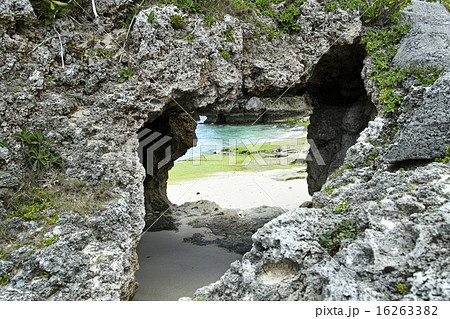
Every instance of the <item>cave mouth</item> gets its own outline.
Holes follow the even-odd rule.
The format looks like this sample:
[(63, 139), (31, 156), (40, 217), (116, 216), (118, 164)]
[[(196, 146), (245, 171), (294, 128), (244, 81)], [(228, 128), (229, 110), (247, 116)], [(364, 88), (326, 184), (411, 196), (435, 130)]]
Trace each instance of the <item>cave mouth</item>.
[[(348, 148), (355, 144), (360, 132), (367, 127), (369, 121), (375, 117), (376, 109), (369, 99), (361, 76), (364, 60), (366, 53), (363, 47), (356, 43), (351, 45), (343, 45), (335, 46), (320, 59), (307, 83), (293, 88), (288, 92), (287, 96), (304, 98), (313, 108), (308, 129), (308, 140), (311, 145), (307, 162), (307, 175), (308, 191), (310, 195), (320, 190), (329, 175), (342, 165)], [(170, 148), (170, 155), (164, 146), (153, 149), (153, 174), (147, 174), (144, 183), (146, 214), (146, 228), (151, 227), (151, 231), (168, 230), (177, 229), (170, 211), (171, 204), (167, 196), (167, 184), (169, 172), (174, 166), (174, 162), (185, 154), (194, 144), (197, 138), (195, 131), (201, 110), (195, 110), (191, 115), (186, 113), (174, 104), (166, 107), (160, 115), (149, 120), (140, 131), (145, 130), (159, 133), (170, 138), (166, 143)], [(226, 120), (222, 113), (217, 112), (218, 119), (221, 124), (225, 124)], [(191, 105), (189, 98), (183, 98), (184, 105)], [(313, 151), (313, 145), (323, 161), (319, 160)], [(144, 167), (149, 171), (144, 155)], [(247, 97), (249, 101), (256, 97)], [(158, 167), (164, 161), (166, 165)]]
[(313, 146), (311, 146), (309, 155), (313, 160), (308, 161), (307, 172), (308, 191), (311, 195), (315, 192), (319, 191), (330, 175), (343, 164), (347, 150), (354, 145), (362, 130), (368, 126), (368, 122), (376, 116), (376, 108), (368, 97), (362, 78), (363, 61), (366, 55), (365, 49), (357, 43), (350, 45), (335, 46), (321, 58), (306, 86), (306, 91), (310, 94), (313, 105), (313, 112), (310, 118), (311, 123), (308, 128), (308, 140), (313, 142), (323, 161), (321, 164), (315, 157)]

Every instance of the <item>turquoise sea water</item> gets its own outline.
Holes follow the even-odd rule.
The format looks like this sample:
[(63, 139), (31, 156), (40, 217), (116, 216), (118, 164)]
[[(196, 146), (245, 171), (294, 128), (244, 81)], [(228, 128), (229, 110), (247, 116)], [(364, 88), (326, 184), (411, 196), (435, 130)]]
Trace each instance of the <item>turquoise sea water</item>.
[(202, 117), (197, 126), (196, 133), (198, 139), (196, 147), (192, 148), (182, 157), (176, 161), (180, 161), (206, 154), (212, 154), (232, 145), (238, 145), (245, 144), (249, 142), (253, 144), (260, 142), (268, 142), (272, 140), (287, 138), (294, 138), (304, 131), (304, 127), (295, 127), (295, 128), (271, 125), (225, 125), (201, 124), (205, 117)]

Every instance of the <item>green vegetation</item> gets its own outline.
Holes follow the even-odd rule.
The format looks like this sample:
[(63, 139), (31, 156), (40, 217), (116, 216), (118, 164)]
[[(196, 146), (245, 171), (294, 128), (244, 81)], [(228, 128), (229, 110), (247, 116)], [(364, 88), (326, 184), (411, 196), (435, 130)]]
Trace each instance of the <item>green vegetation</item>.
[(370, 74), (379, 88), (379, 102), (384, 105), (384, 111), (386, 114), (395, 112), (399, 109), (404, 98), (404, 93), (402, 93), (401, 85), (408, 77), (413, 76), (419, 85), (426, 86), (433, 84), (439, 77), (445, 69), (437, 67), (430, 67), (426, 68), (416, 67), (406, 68), (392, 67), (392, 61), (396, 53), (398, 44), (402, 38), (410, 29), (410, 25), (395, 25), (386, 27), (380, 30), (367, 32), (361, 41), (365, 45), (368, 52), (372, 54), (374, 65)]
[(397, 290), (400, 294), (404, 295), (406, 292), (406, 285), (402, 283), (399, 283), (397, 286)]
[(55, 78), (51, 76), (47, 76), (45, 79), (45, 81), (50, 82), (54, 82), (56, 79)]
[(450, 145), (447, 149), (447, 150), (443, 158), (436, 158), (435, 160), (436, 162), (440, 162), (444, 164), (446, 164), (450, 162)]
[(326, 7), (327, 11), (332, 12), (336, 11), (337, 3), (333, 1), (332, 2), (324, 3), (325, 7)]
[(54, 18), (67, 18), (67, 15), (70, 11), (68, 7), (70, 2), (65, 1), (47, 0), (35, 0), (31, 2), (37, 13), (39, 19), (43, 20), (49, 25), (53, 23)]
[(0, 140), (0, 148), (8, 148), (8, 145), (6, 140)]
[(222, 57), (226, 59), (231, 58), (231, 55), (228, 51), (224, 50), (223, 51), (219, 51), (219, 53)]
[(342, 241), (346, 239), (356, 239), (358, 235), (358, 223), (347, 220), (343, 220), (337, 224), (334, 229), (329, 231), (325, 233), (319, 237), (319, 242), (321, 246), (325, 248), (325, 249), (331, 256), (335, 255), (338, 251), (340, 247)]
[(183, 29), (185, 28), (185, 24), (182, 16), (177, 14), (177, 15), (172, 16), (170, 21), (171, 25), (174, 29)]
[(144, 13), (147, 17), (147, 19), (150, 23), (155, 22), (156, 22), (155, 15), (155, 11), (152, 11), (149, 13), (144, 12)]
[(189, 34), (185, 37), (185, 40), (188, 42), (195, 42), (195, 38), (193, 34), (194, 33), (191, 33)]
[[(279, 159), (275, 158), (270, 152), (284, 145), (303, 145), (306, 141), (305, 137), (298, 139), (290, 139), (269, 143), (265, 143), (254, 145), (239, 145), (236, 147), (224, 149), (225, 154), (217, 154), (205, 155), (176, 163), (174, 167), (169, 173), (169, 183), (175, 183), (181, 181), (190, 180), (209, 176), (215, 173), (223, 172), (244, 171), (253, 172), (277, 169), (281, 169), (287, 167), (281, 165)], [(264, 166), (256, 160), (264, 160)]]
[(26, 127), (23, 127), (20, 134), (13, 134), (13, 136), (19, 139), (22, 143), (26, 156), (26, 162), (30, 164), (33, 171), (39, 174), (44, 170), (48, 170), (52, 165), (61, 165), (61, 161), (60, 157), (55, 155), (51, 153), (50, 148), (52, 144), (49, 140), (45, 139), (44, 136), (40, 131), (36, 130), (32, 132), (28, 132)]
[(47, 247), (54, 244), (59, 237), (58, 234), (57, 236), (53, 236), (47, 239), (45, 239), (38, 243), (38, 245), (42, 247), (43, 249), (43, 247)]
[(3, 275), (0, 279), (0, 284), (1, 286), (5, 286), (9, 281), (10, 277), (10, 275)]
[(211, 27), (217, 20), (209, 13), (207, 13), (204, 18), (204, 22), (206, 26)]
[(280, 124), (294, 127), (295, 126), (309, 126), (310, 124), (310, 120), (311, 119), (300, 116), (298, 117), (293, 117), (285, 119), (277, 120), (274, 121), (275, 124)]
[(350, 203), (350, 201), (348, 201), (346, 202), (340, 203), (334, 210), (333, 208), (333, 212), (336, 214), (339, 214), (344, 210), (347, 208)]
[(119, 78), (118, 82), (121, 83), (126, 82), (124, 81), (130, 80), (131, 76), (133, 75), (133, 71), (128, 67), (126, 69), (122, 69), (119, 74)]
[(131, 25), (133, 22), (134, 18), (138, 11), (138, 6), (132, 6), (134, 7), (130, 7), (126, 15), (125, 19), (122, 23), (123, 26), (128, 29)]
[(234, 30), (231, 28), (227, 28), (225, 32), (224, 31), (224, 36), (227, 41), (231, 41), (233, 38), (234, 34)]

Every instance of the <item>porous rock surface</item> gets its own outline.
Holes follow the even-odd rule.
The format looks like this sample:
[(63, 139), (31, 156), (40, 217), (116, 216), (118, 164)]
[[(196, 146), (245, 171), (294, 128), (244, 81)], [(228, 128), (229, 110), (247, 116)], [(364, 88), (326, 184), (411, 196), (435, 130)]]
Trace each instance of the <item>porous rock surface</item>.
[[(6, 0), (0, 3), (0, 140), (8, 142), (8, 149), (1, 148), (0, 168), (1, 194), (9, 187), (19, 187), (24, 167), (20, 144), (12, 135), (20, 132), (23, 127), (40, 130), (53, 143), (52, 152), (61, 156), (63, 165), (58, 174), (65, 178), (88, 182), (94, 185), (111, 184), (114, 200), (103, 207), (91, 207), (84, 217), (70, 210), (63, 212), (53, 228), (45, 234), (45, 238), (58, 238), (55, 243), (46, 247), (21, 243), (21, 237), (36, 231), (37, 224), (10, 218), (9, 223), (1, 221), (7, 237), (12, 235), (19, 247), (8, 244), (2, 248), (11, 251), (7, 260), (0, 260), (0, 278), (8, 278), (0, 288), (0, 300), (126, 300), (132, 298), (137, 288), (133, 273), (138, 269), (136, 249), (144, 223), (144, 190), (145, 171), (137, 156), (138, 142), (135, 134), (147, 123), (152, 123), (160, 116), (176, 115), (212, 104), (230, 102), (245, 94), (275, 96), (293, 85), (304, 86), (320, 57), (334, 45), (351, 45), (360, 34), (361, 23), (356, 12), (329, 12), (315, 0), (309, 0), (303, 6), (300, 21), (302, 31), (269, 40), (264, 36), (256, 42), (252, 37), (257, 27), (227, 15), (211, 27), (204, 26), (202, 15), (187, 14), (174, 6), (155, 6), (139, 12), (130, 31), (122, 26), (129, 9), (137, 2), (130, 0), (96, 0), (98, 19), (94, 19), (90, 0), (76, 1), (83, 7), (73, 6), (68, 19), (58, 18), (49, 26), (38, 20), (31, 2)], [(163, 178), (145, 185), (158, 187), (146, 203), (162, 203), (167, 200), (163, 190), (166, 182)], [(176, 14), (182, 15), (187, 27), (183, 30), (174, 30), (169, 20)], [(134, 72), (130, 79), (119, 84), (119, 73), (128, 67)], [(228, 27), (235, 29), (232, 41), (227, 41), (223, 34)], [(155, 12), (155, 21), (150, 23), (144, 13)], [(172, 139), (187, 150), (190, 146), (185, 141)], [(228, 60), (218, 53), (224, 49), (232, 55)], [(194, 35), (195, 43), (183, 39), (190, 33)], [(0, 214), (7, 213), (1, 198)], [(193, 134), (196, 123), (189, 130)], [(168, 130), (177, 132), (177, 127)]]
[[(241, 260), (233, 263), (228, 271), (217, 282), (197, 290), (194, 297), (209, 300), (448, 300), (450, 296), (450, 250), (450, 165), (433, 162), (434, 158), (443, 156), (449, 144), (449, 89), (447, 59), (436, 64), (447, 67), (446, 71), (432, 86), (424, 88), (413, 83), (407, 84), (408, 93), (398, 117), (385, 116), (377, 102), (378, 91), (369, 77), (371, 62), (368, 57), (363, 70), (364, 83), (369, 96), (377, 107), (378, 114), (361, 133), (356, 143), (348, 150), (342, 166), (330, 176), (320, 192), (315, 193), (310, 204), (313, 208), (301, 208), (282, 215), (263, 226), (253, 237), (253, 247)], [(409, 50), (407, 43), (415, 39), (417, 48), (428, 48), (433, 45), (434, 37), (417, 37), (414, 31), (425, 22), (432, 31), (433, 25), (448, 24), (448, 13), (445, 8), (436, 4), (415, 1), (411, 12), (404, 12), (412, 26), (412, 33), (406, 35), (402, 43), (404, 49)], [(339, 249), (333, 257), (320, 244), (320, 236), (331, 230), (344, 219), (358, 223), (358, 238), (342, 240)], [(417, 64), (408, 59), (409, 66), (430, 66), (426, 53)], [(395, 61), (399, 62), (405, 51), (399, 50)], [(443, 46), (448, 54), (448, 41)], [(405, 292), (398, 287), (405, 284)], [(448, 36), (448, 28), (443, 32)]]

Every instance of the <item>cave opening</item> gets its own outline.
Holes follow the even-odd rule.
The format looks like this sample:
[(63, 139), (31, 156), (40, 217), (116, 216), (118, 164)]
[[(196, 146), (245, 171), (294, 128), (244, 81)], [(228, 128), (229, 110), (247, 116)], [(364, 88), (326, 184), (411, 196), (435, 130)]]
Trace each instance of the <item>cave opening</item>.
[[(310, 94), (314, 108), (310, 119), (311, 123), (308, 128), (308, 139), (313, 141), (324, 162), (324, 166), (316, 160), (308, 161), (308, 190), (311, 195), (315, 192), (320, 190), (322, 186), (333, 172), (342, 165), (347, 151), (355, 143), (361, 132), (376, 115), (376, 109), (368, 97), (361, 74), (366, 53), (363, 47), (357, 44), (334, 46), (330, 51), (321, 58), (306, 86), (306, 91)], [(311, 147), (309, 156), (314, 157)]]
[[(141, 160), (147, 171), (144, 186), (146, 213), (146, 229), (158, 234), (150, 240), (144, 236), (141, 242), (139, 256), (144, 269), (137, 277), (143, 287), (137, 298), (146, 298), (147, 293), (154, 295), (155, 282), (162, 278), (169, 281), (168, 277), (152, 275), (153, 281), (149, 283), (145, 273), (156, 272), (168, 273), (168, 268), (185, 275), (186, 269), (174, 269), (171, 263), (184, 264), (179, 258), (186, 248), (187, 242), (205, 246), (201, 249), (212, 249), (213, 259), (224, 261), (224, 265), (209, 263), (210, 267), (219, 269), (240, 255), (219, 253), (211, 247), (218, 242), (204, 237), (204, 233), (181, 230), (179, 220), (174, 219), (174, 214), (184, 213), (188, 218), (193, 211), (201, 211), (205, 207), (203, 203), (187, 206), (190, 211), (177, 211), (177, 206), (172, 206), (167, 194), (169, 173), (174, 167), (174, 163), (196, 144), (197, 138), (196, 131), (198, 122), (203, 122), (206, 114), (216, 126), (226, 126), (241, 121), (235, 116), (230, 116), (223, 111), (223, 107), (210, 108), (206, 111), (197, 109), (188, 114), (173, 104), (162, 111), (160, 115), (150, 119), (138, 133), (140, 144)], [(365, 53), (364, 49), (357, 44), (334, 47), (320, 59), (307, 82), (293, 88), (286, 94), (287, 98), (300, 98), (301, 103), (311, 104), (310, 123), (307, 129), (307, 140), (313, 142), (324, 162), (320, 163), (310, 149), (304, 174), (306, 178), (304, 193), (312, 194), (320, 189), (330, 174), (342, 165), (346, 152), (356, 141), (360, 133), (375, 116), (376, 110), (367, 95), (361, 75)], [(251, 236), (261, 225), (233, 235), (230, 245), (235, 245), (239, 241), (244, 242), (242, 253), (251, 248)], [(211, 225), (223, 238), (228, 235), (222, 228), (224, 223), (240, 229), (239, 220), (226, 219), (220, 214), (216, 220), (223, 220), (222, 224), (218, 223)], [(258, 96), (247, 96), (237, 102), (238, 108), (259, 104)], [(156, 270), (150, 259), (157, 255), (164, 259)], [(277, 216), (262, 209), (263, 223)], [(202, 219), (196, 225), (204, 230), (210, 224), (211, 220)], [(141, 250), (151, 244), (158, 246), (158, 253)], [(201, 275), (193, 274), (193, 280), (199, 283), (198, 288), (204, 284), (200, 279)], [(176, 257), (168, 254), (160, 254), (162, 250), (167, 251), (171, 250), (176, 251)], [(239, 218), (245, 217), (244, 209), (236, 212)], [(162, 298), (174, 298), (172, 292), (167, 292)], [(255, 115), (243, 112), (247, 119), (253, 119)], [(175, 237), (178, 241), (175, 246), (168, 246)], [(187, 257), (186, 265), (190, 265), (191, 257)], [(154, 160), (149, 162), (147, 156), (152, 156)], [(183, 289), (169, 286), (168, 289)], [(201, 272), (205, 274), (207, 270), (202, 268)], [(211, 272), (212, 279), (217, 274)], [(152, 137), (157, 131), (158, 137)], [(179, 292), (182, 296), (187, 292)], [(249, 202), (252, 196), (247, 196)], [(220, 213), (220, 208), (214, 208)], [(276, 214), (282, 214), (283, 209)], [(246, 245), (247, 238), (250, 246)]]

